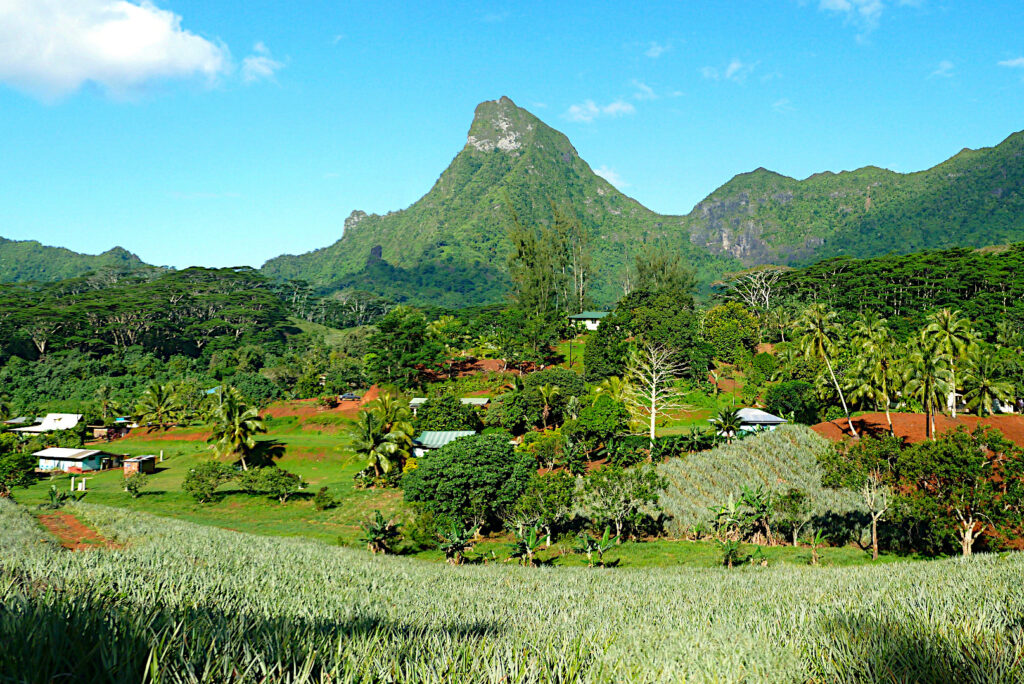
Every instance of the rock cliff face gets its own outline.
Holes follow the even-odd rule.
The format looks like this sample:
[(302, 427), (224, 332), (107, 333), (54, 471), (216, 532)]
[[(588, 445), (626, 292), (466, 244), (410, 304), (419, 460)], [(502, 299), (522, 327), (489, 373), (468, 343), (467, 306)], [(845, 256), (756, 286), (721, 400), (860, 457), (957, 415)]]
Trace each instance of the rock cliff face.
[(301, 256), (282, 256), (265, 263), (264, 272), (276, 278), (301, 278), (326, 291), (354, 286), (394, 296), (396, 283), (404, 283), (413, 301), (423, 301), (422, 292), (443, 293), (447, 303), (468, 305), (500, 299), (506, 286), (507, 232), (512, 210), (528, 225), (550, 222), (553, 206), (576, 216), (591, 235), (594, 266), (593, 293), (600, 304), (617, 299), (628, 263), (649, 243), (675, 250), (697, 270), (699, 281), (708, 284), (730, 270), (765, 263), (800, 264), (838, 254), (865, 256), (953, 246), (980, 246), (1024, 240), (1024, 134), (1013, 135), (997, 147), (977, 151), (965, 150), (931, 170), (901, 175), (875, 166), (842, 173), (823, 172), (800, 181), (762, 168), (737, 176), (705, 198), (686, 216), (661, 216), (626, 196), (591, 170), (566, 137), (505, 97), (478, 105), (463, 148), (425, 196), (408, 208), (381, 216), (355, 211), (345, 221), (339, 242)]

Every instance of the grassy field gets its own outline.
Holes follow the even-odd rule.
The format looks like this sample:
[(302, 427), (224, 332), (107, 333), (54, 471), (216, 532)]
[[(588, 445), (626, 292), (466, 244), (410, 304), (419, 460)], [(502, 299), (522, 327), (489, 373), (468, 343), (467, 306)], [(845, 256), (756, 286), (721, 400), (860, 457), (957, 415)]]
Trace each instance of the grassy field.
[(856, 568), (748, 567), (733, 570), (689, 568), (526, 568), (497, 564), (457, 567), (378, 556), (303, 540), (252, 536), (85, 503), (68, 509), (122, 547), (71, 553), (52, 545), (25, 510), (0, 499), (0, 672), (11, 681), (213, 682), (232, 681), (314, 682), (589, 682), (636, 681), (796, 682), (817, 681), (904, 682), (1020, 682), (1024, 645), (1024, 556), (1013, 554)]
[[(269, 433), (262, 439), (282, 443), (285, 448), (284, 457), (277, 461), (279, 466), (302, 476), (310, 484), (304, 494), (283, 504), (263, 497), (255, 497), (226, 486), (222, 499), (210, 504), (197, 504), (180, 488), (184, 477), (192, 465), (211, 456), (211, 449), (194, 429), (176, 429), (163, 433), (138, 433), (130, 438), (99, 447), (113, 452), (134, 455), (163, 453), (165, 458), (138, 499), (131, 499), (121, 486), (121, 471), (108, 471), (87, 477), (87, 500), (92, 503), (122, 507), (245, 532), (282, 536), (303, 536), (334, 543), (340, 539), (346, 543), (354, 543), (360, 531), (359, 523), (369, 517), (375, 508), (389, 514), (400, 506), (401, 492), (396, 490), (358, 490), (353, 487), (353, 476), (366, 465), (349, 448), (349, 438), (345, 425), (325, 427), (298, 422), (293, 416), (269, 420)], [(18, 500), (30, 505), (46, 501), (51, 484), (66, 490), (70, 485), (70, 476), (60, 475), (52, 479), (44, 478), (29, 489), (15, 493)], [(340, 500), (340, 506), (319, 513), (313, 509), (311, 498), (318, 489), (325, 486)]]

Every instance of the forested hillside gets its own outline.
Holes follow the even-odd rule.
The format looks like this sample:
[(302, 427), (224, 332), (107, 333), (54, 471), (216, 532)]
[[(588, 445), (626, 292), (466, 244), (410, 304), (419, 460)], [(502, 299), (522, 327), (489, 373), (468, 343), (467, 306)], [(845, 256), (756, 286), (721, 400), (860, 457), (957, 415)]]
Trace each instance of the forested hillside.
[(839, 254), (860, 257), (959, 246), (978, 247), (1024, 240), (1024, 134), (1015, 134), (996, 147), (960, 153), (932, 169), (904, 175), (872, 166), (849, 172), (816, 174), (801, 181), (762, 169), (736, 176), (682, 217), (659, 215), (619, 192), (582, 161), (568, 139), (507, 98), (479, 104), (465, 146), (427, 194), (409, 208), (379, 216), (356, 211), (345, 221), (343, 238), (331, 246), (303, 255), (278, 257), (266, 263), (262, 271), (273, 278), (306, 280), (321, 292), (356, 288), (404, 301), (459, 306), (499, 301), (509, 288), (507, 269), (513, 211), (525, 225), (541, 227), (555, 223), (559, 212), (580, 223), (590, 263), (590, 298), (595, 305), (609, 305), (628, 290), (627, 267), (644, 244), (658, 244), (680, 255), (695, 270), (701, 288), (738, 267), (771, 263), (801, 265)]
[(14, 241), (0, 237), (0, 282), (54, 281), (81, 276), (89, 272), (107, 270), (125, 272), (147, 268), (146, 264), (135, 255), (120, 247), (116, 247), (97, 255), (80, 254), (64, 248), (45, 246), (36, 241)]

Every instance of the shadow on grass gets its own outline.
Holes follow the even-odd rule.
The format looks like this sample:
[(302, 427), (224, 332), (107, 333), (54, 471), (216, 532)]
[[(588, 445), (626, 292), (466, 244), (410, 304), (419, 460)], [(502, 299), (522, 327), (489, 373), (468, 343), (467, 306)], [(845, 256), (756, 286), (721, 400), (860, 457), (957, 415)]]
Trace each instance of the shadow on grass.
[(295, 681), (329, 681), (353, 669), (372, 674), (352, 653), (389, 662), (398, 671), (409, 671), (431, 660), (432, 645), (440, 642), (475, 654), (484, 640), (501, 635), (506, 627), (495, 621), (472, 620), (451, 623), (416, 625), (367, 614), (339, 620), (292, 617), (264, 618), (238, 612), (226, 613), (211, 605), (179, 609), (95, 595), (71, 597), (58, 592), (42, 592), (29, 577), (6, 577), (14, 583), (0, 607), (0, 678), (4, 681), (66, 681), (139, 682), (148, 676), (156, 680), (189, 680), (197, 673), (204, 673), (203, 681), (290, 680), (289, 674), (309, 673)]
[(1021, 636), (1024, 619), (1019, 619), (1000, 633), (993, 635), (960, 628), (955, 623), (939, 630), (920, 621), (895, 617), (882, 619), (866, 615), (852, 615), (823, 620), (809, 650), (809, 666), (823, 681), (866, 682), (1024, 682), (1019, 660), (1024, 656), (1024, 640)]

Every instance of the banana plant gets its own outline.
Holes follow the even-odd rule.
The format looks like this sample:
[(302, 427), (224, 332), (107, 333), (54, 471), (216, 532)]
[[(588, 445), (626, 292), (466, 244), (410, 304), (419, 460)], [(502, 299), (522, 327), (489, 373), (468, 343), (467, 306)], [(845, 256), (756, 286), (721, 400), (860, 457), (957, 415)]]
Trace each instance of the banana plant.
[(610, 527), (606, 525), (602, 538), (596, 538), (584, 532), (580, 532), (577, 538), (577, 543), (574, 547), (574, 551), (585, 554), (588, 559), (588, 567), (595, 567), (594, 555), (597, 555), (596, 565), (603, 567), (605, 564), (603, 558), (604, 553), (614, 548), (618, 542), (618, 536), (612, 537), (610, 533)]
[(512, 558), (518, 558), (524, 566), (531, 567), (534, 565), (534, 560), (535, 554), (544, 542), (544, 538), (541, 532), (540, 526), (535, 524), (531, 527), (515, 533), (516, 540), (513, 547)]
[(478, 531), (478, 527), (463, 528), (453, 523), (447, 532), (439, 532), (440, 548), (445, 554), (447, 563), (454, 565), (462, 564), (465, 552), (472, 548), (472, 541)]

